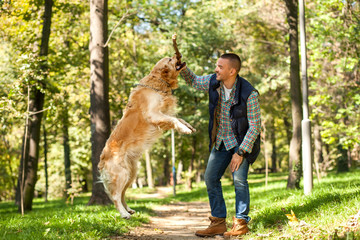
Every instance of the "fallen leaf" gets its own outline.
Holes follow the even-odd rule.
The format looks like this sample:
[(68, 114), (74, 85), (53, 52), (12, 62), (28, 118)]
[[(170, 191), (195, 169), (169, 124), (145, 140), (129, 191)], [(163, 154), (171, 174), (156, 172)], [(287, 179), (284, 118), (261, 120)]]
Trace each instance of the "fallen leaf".
[(296, 216), (292, 210), (291, 209), (291, 214), (285, 214), (291, 223), (299, 223), (299, 222)]
[(155, 228), (154, 231), (160, 233), (164, 233), (164, 231), (160, 229)]

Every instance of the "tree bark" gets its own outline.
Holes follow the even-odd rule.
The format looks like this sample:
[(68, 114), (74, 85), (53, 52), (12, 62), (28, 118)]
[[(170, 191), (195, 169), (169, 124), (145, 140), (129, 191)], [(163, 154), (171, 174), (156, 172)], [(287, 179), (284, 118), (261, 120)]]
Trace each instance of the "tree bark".
[(148, 187), (150, 188), (154, 188), (152, 173), (151, 159), (150, 158), (149, 150), (146, 150), (145, 153), (146, 169), (147, 175), (147, 179)]
[(176, 180), (178, 184), (181, 183), (182, 179), (182, 175), (181, 177), (183, 170), (183, 162), (180, 158), (178, 164), (178, 165), (176, 173)]
[(69, 120), (67, 104), (67, 97), (65, 92), (64, 100), (63, 119), (63, 138), (64, 156), (64, 160), (65, 180), (65, 195), (66, 199), (68, 196), (68, 191), (71, 187), (72, 183), (71, 174), (71, 167), (70, 169), (71, 163), (70, 154), (69, 135), (69, 130), (68, 132), (69, 124)]
[(285, 0), (286, 5), (286, 9), (287, 19), (289, 26), (289, 36), (290, 56), (291, 60), (290, 65), (290, 91), (291, 95), (292, 115), (292, 125), (293, 133), (292, 138), (290, 143), (289, 160), (289, 173), (287, 185), (287, 188), (300, 188), (300, 180), (302, 172), (301, 161), (301, 122), (302, 118), (301, 97), (300, 70), (299, 58), (298, 35), (298, 4), (297, 0)]
[(92, 191), (92, 195), (87, 205), (98, 204), (109, 204), (112, 202), (105, 192), (103, 184), (99, 183), (98, 180), (99, 172), (97, 167), (99, 162), (101, 153), (110, 134), (109, 93), (109, 81), (108, 52), (108, 48), (103, 46), (107, 39), (108, 25), (107, 27), (108, 0), (90, 0), (90, 43), (89, 47), (90, 53), (90, 69), (91, 73), (90, 78), (91, 82), (90, 97), (91, 105), (90, 109), (91, 121), (91, 132), (92, 154), (91, 158), (92, 164), (92, 174), (93, 178)]
[(320, 131), (320, 126), (317, 124), (315, 124), (314, 129), (314, 161), (318, 180), (319, 179), (321, 178), (320, 169), (319, 165), (323, 162), (322, 145), (322, 141)]
[[(41, 124), (43, 113), (42, 113), (45, 95), (37, 86), (32, 86), (29, 101), (29, 113), (31, 113), (28, 123), (28, 127), (27, 136), (24, 136), (24, 141), (28, 142), (25, 147), (23, 143), (22, 151), (26, 151), (22, 155), (19, 171), (18, 185), (17, 190), (17, 198), (16, 203), (21, 197), (21, 187), (23, 190), (23, 197), (24, 211), (32, 210), (32, 203), (34, 196), (34, 192), (37, 179), (37, 175), (39, 151)], [(53, 0), (45, 0), (45, 7), (43, 24), (40, 51), (39, 56), (47, 56), (48, 54), (52, 12)], [(41, 63), (42, 74), (45, 74), (47, 66), (46, 60)], [(37, 85), (40, 85), (42, 89), (45, 89), (45, 82), (38, 82)], [(22, 172), (24, 169), (24, 179), (22, 176)], [(19, 211), (21, 211), (21, 203), (19, 206)]]
[(271, 126), (270, 139), (272, 147), (271, 160), (272, 162), (271, 171), (274, 173), (278, 172), (277, 163), (276, 146), (275, 123), (274, 119), (272, 119), (271, 122)]
[(194, 163), (196, 154), (196, 150), (197, 142), (196, 136), (193, 136), (192, 139), (192, 154), (188, 169), (187, 189), (191, 190), (192, 188), (193, 177), (192, 174), (194, 167)]
[(47, 138), (47, 133), (45, 125), (45, 118), (44, 121), (43, 128), (43, 132), (44, 150), (44, 162), (45, 180), (45, 202), (48, 202), (48, 172), (47, 155), (48, 151)]
[(164, 171), (164, 178), (163, 185), (170, 185), (170, 176), (171, 178), (170, 169), (169, 171), (170, 167), (169, 161), (170, 159), (167, 147), (168, 146), (167, 139), (165, 138), (163, 138), (163, 142), (165, 150), (166, 157), (164, 159), (164, 163), (163, 167)]
[[(32, 203), (34, 196), (34, 192), (37, 179), (38, 160), (39, 154), (40, 131), (41, 129), (41, 121), (43, 113), (41, 112), (31, 116), (28, 122), (28, 132), (27, 136), (24, 136), (24, 143), (27, 137), (26, 143), (27, 142), (26, 146), (23, 145), (22, 151), (26, 151), (22, 155), (21, 162), (19, 170), (18, 185), (17, 190), (17, 199), (16, 203), (19, 204), (19, 212), (21, 212), (21, 188), (23, 188), (23, 206), (24, 211), (28, 211), (32, 210)], [(30, 103), (29, 112), (37, 112), (43, 110), (44, 98), (44, 94), (35, 88), (32, 88), (32, 92), (30, 96)], [(22, 175), (24, 170), (24, 176)]]

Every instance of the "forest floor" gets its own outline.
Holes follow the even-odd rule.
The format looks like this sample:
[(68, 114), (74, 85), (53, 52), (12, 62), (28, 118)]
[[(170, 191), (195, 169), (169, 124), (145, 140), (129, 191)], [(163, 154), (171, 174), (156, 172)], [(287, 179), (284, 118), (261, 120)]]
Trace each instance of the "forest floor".
[[(182, 240), (203, 239), (194, 235), (197, 230), (207, 228), (210, 222), (208, 218), (210, 215), (210, 209), (208, 203), (200, 202), (175, 202), (165, 205), (155, 206), (154, 209), (155, 215), (150, 217), (150, 222), (139, 227), (134, 228), (128, 233), (122, 236), (115, 236), (111, 239), (128, 239), (151, 240), (161, 240), (165, 239), (178, 240)], [(156, 193), (150, 194), (144, 194), (136, 195), (136, 199), (157, 198), (165, 198), (172, 194), (172, 188), (167, 188), (158, 188)], [(213, 238), (206, 238), (207, 240), (214, 239), (224, 239), (220, 235)]]

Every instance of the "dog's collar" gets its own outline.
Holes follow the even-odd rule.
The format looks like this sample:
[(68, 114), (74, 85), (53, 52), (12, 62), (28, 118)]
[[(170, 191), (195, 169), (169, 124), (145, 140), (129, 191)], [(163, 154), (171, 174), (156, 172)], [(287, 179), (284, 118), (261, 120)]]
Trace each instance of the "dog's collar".
[(137, 84), (134, 86), (138, 86), (148, 88), (153, 90), (157, 92), (161, 92), (167, 94), (168, 94), (168, 91), (163, 91), (152, 87), (147, 85), (141, 84)]
[[(169, 92), (167, 91), (163, 91), (152, 87), (147, 85), (141, 84), (137, 84), (134, 86), (137, 86), (149, 88), (155, 91), (160, 92), (167, 94)], [(170, 89), (171, 89), (170, 86), (170, 84), (161, 78), (158, 78), (159, 80), (166, 84), (166, 86)]]
[(170, 89), (170, 84), (162, 79), (163, 78), (159, 78), (159, 80), (166, 84), (168, 88), (169, 87)]

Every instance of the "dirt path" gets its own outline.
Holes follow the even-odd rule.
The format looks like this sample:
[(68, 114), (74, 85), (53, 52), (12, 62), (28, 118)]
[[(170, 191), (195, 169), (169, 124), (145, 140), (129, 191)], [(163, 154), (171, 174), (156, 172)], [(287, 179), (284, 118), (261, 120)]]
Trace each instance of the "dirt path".
[[(199, 240), (204, 238), (194, 236), (195, 231), (205, 228), (209, 225), (208, 215), (210, 215), (210, 211), (208, 203), (198, 202), (178, 202), (173, 204), (157, 206), (154, 210), (157, 215), (150, 217), (150, 223), (134, 229), (130, 232), (120, 237), (115, 238), (118, 239), (128, 239), (151, 240), (161, 240), (165, 239), (178, 240), (191, 240), (195, 239)], [(168, 193), (168, 188), (159, 189), (159, 190), (156, 194), (157, 197), (165, 197)], [(206, 238), (206, 240), (215, 239), (224, 239), (220, 236), (212, 238)], [(147, 194), (143, 196), (137, 196), (140, 198), (152, 197)]]

